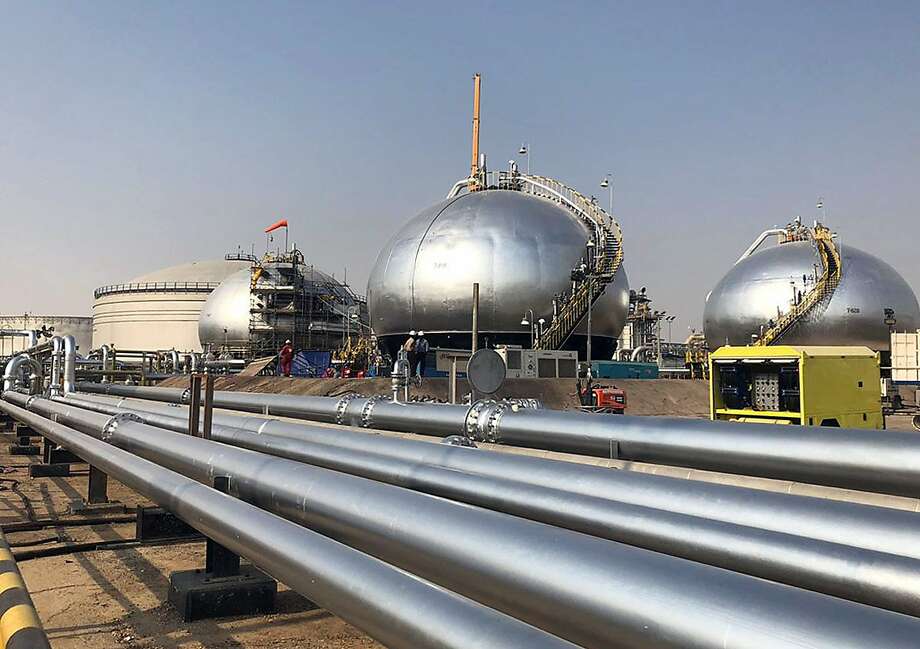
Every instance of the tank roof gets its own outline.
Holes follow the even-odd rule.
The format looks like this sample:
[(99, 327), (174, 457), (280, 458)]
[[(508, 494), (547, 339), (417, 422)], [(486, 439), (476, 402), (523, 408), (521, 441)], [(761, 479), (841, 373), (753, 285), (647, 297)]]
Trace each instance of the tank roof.
[(139, 276), (129, 281), (130, 284), (136, 284), (158, 282), (201, 282), (218, 283), (240, 269), (247, 268), (251, 265), (249, 261), (217, 259), (190, 262), (161, 269)]

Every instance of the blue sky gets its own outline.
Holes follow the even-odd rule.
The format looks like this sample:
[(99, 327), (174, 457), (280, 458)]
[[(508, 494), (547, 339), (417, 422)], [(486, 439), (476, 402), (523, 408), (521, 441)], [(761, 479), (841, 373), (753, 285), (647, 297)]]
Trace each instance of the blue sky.
[(916, 289), (920, 286), (917, 195), (920, 166), (920, 2), (469, 3), (99, 2), (0, 2), (0, 218), (4, 224), (4, 271), (0, 276), (0, 312), (91, 313), (92, 288), (190, 259), (217, 258), (238, 245), (264, 247), (262, 227), (283, 216), (291, 222), (291, 237), (319, 267), (347, 277), (360, 293), (380, 246), (394, 229), (441, 196), (468, 170), (471, 74), (484, 76), (482, 144), (493, 165), (503, 165), (526, 139), (536, 172), (554, 176), (607, 202), (597, 182), (609, 171), (615, 175), (615, 211), (625, 233), (627, 269), (633, 286), (648, 286), (659, 307), (678, 314), (674, 338), (700, 322), (704, 296), (759, 231), (799, 214), (810, 221), (817, 196), (825, 196), (830, 224), (845, 241), (888, 259)]

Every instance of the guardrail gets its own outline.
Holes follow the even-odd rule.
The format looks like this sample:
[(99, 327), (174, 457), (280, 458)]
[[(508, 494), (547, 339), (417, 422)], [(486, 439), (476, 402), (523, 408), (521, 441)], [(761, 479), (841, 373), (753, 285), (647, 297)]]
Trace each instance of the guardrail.
[(103, 296), (107, 295), (123, 293), (148, 292), (163, 292), (167, 291), (184, 292), (210, 292), (217, 288), (220, 284), (219, 282), (146, 282), (142, 283), (135, 283), (108, 285), (97, 288), (94, 292), (94, 297), (98, 299)]

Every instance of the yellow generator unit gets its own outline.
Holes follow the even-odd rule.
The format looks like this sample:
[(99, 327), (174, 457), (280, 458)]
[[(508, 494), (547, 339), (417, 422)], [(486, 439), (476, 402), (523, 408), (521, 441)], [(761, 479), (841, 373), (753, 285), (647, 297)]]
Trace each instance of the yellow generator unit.
[(712, 419), (762, 423), (832, 426), (839, 427), (880, 429), (885, 428), (881, 405), (879, 356), (867, 347), (833, 346), (725, 346), (710, 354), (710, 402)]

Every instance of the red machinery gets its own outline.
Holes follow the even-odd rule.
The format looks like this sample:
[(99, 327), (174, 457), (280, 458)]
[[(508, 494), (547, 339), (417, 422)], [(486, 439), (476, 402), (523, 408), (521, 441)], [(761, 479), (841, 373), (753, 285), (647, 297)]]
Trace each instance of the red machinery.
[(616, 414), (624, 414), (627, 403), (625, 390), (612, 386), (599, 386), (592, 384), (582, 387), (579, 381), (579, 396), (581, 403), (581, 409), (590, 412)]

